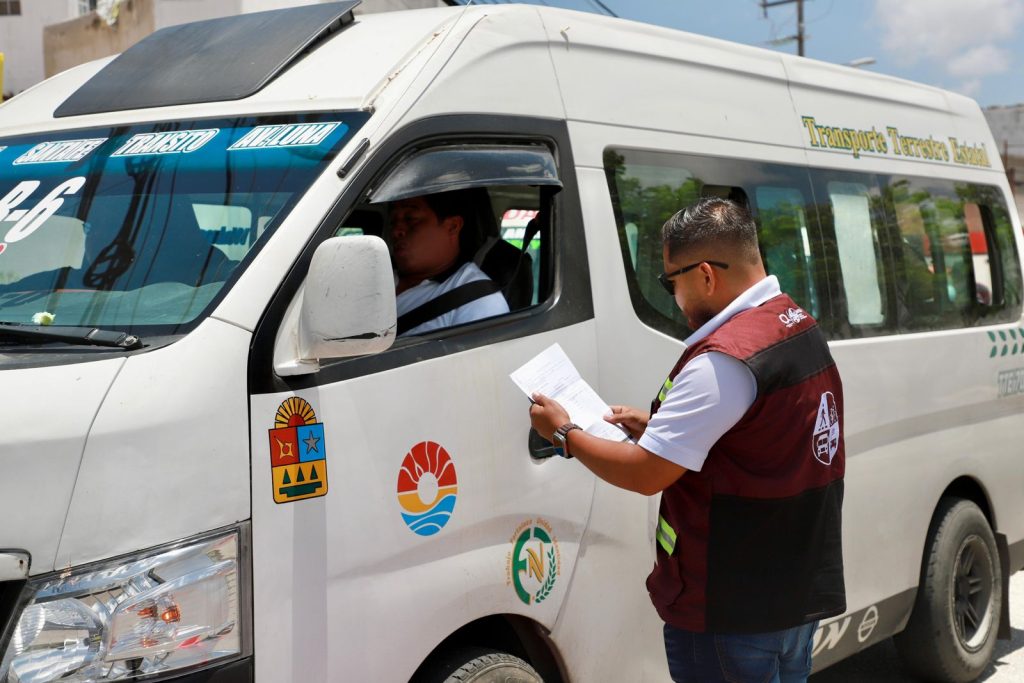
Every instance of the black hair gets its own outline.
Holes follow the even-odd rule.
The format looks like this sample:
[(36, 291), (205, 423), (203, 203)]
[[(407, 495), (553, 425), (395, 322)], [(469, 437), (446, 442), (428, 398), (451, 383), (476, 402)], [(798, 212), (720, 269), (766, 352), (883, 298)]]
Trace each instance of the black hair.
[(705, 197), (673, 215), (664, 225), (662, 231), (663, 244), (669, 248), (669, 254), (673, 256), (681, 252), (698, 252), (708, 248), (712, 249), (723, 246), (745, 252), (753, 264), (760, 261), (756, 225), (749, 211), (743, 204), (719, 197)]

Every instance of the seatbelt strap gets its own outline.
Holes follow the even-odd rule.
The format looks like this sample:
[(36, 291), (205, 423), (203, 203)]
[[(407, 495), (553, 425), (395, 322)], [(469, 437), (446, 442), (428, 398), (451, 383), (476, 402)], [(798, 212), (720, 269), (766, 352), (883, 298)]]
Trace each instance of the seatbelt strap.
[(397, 322), (397, 334), (401, 335), (418, 326), (456, 309), (466, 304), (489, 295), (500, 292), (498, 285), (489, 279), (484, 279), (465, 283), (437, 297), (398, 317)]
[(502, 284), (504, 294), (504, 288), (514, 281), (521, 267), (527, 252), (534, 237), (540, 232), (541, 226), (540, 221), (535, 220), (529, 222), (525, 229), (518, 259), (515, 268), (505, 283)]
[(530, 221), (527, 225), (523, 236), (523, 240), (520, 252), (520, 257), (528, 251), (530, 243), (539, 232), (542, 226), (540, 220), (535, 221)]

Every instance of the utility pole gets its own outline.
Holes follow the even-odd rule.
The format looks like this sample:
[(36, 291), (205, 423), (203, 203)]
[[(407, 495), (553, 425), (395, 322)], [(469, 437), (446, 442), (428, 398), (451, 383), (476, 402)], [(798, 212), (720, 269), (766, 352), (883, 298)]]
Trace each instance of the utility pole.
[(798, 49), (798, 56), (805, 56), (805, 50), (804, 11), (804, 0), (761, 0), (761, 5), (765, 18), (767, 18), (767, 10), (772, 7), (789, 4), (795, 2), (797, 6), (797, 34), (781, 39), (777, 42), (787, 42), (792, 40), (796, 40)]

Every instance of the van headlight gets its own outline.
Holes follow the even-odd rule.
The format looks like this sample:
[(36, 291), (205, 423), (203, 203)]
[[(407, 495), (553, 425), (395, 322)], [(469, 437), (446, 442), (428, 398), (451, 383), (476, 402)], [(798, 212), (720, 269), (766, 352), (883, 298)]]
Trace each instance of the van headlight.
[(26, 683), (114, 681), (182, 670), (249, 653), (248, 526), (189, 540), (129, 557), (28, 580), (28, 596), (0, 663), (0, 683)]

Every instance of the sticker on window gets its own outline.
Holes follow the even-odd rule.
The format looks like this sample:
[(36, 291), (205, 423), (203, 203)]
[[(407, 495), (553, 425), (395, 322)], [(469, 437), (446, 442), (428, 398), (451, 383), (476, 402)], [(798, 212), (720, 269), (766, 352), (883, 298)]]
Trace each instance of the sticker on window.
[(15, 222), (0, 242), (0, 253), (6, 250), (8, 244), (17, 242), (28, 237), (54, 216), (63, 204), (65, 198), (76, 194), (85, 184), (86, 180), (85, 176), (77, 176), (66, 180), (58, 185), (39, 201), (28, 208), (16, 208), (36, 192), (41, 185), (40, 180), (24, 180), (0, 199), (0, 224), (7, 222)]
[(185, 154), (197, 151), (205, 145), (219, 133), (221, 129), (203, 129), (199, 130), (175, 131), (137, 134), (132, 137), (121, 147), (110, 156), (114, 157), (122, 157), (152, 155)]
[(231, 145), (227, 150), (261, 149), (286, 147), (315, 146), (321, 144), (338, 126), (339, 122), (328, 122), (324, 123), (315, 123), (257, 126)]
[(36, 145), (13, 161), (14, 165), (53, 163), (66, 163), (79, 161), (105, 142), (108, 138), (91, 138), (87, 139), (52, 141), (44, 142)]

